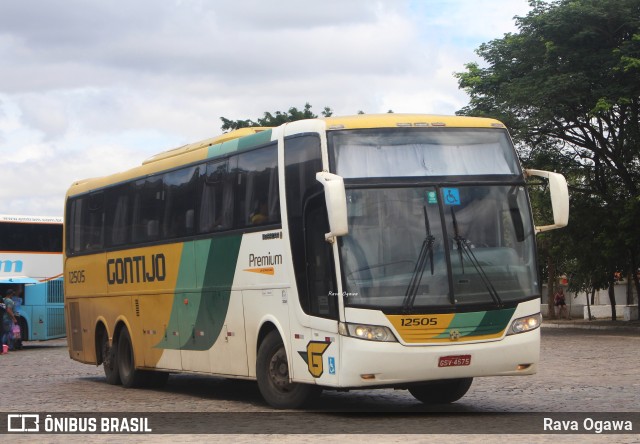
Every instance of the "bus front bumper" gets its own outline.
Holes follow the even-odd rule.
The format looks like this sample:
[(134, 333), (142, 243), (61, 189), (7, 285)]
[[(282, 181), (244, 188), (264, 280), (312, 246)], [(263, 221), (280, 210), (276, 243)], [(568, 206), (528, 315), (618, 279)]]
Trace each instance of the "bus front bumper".
[(447, 345), (406, 346), (396, 342), (375, 342), (341, 336), (341, 359), (338, 383), (339, 388), (385, 386), (396, 387), (416, 382), (435, 380), (488, 376), (506, 376), (527, 375), (536, 374), (540, 351), (540, 328), (533, 331), (509, 336), (497, 341)]

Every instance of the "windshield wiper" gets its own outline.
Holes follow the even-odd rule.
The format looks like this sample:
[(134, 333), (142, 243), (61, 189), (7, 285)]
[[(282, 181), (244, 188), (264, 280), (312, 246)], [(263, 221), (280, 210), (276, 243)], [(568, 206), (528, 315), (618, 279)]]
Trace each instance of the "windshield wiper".
[(423, 242), (411, 279), (407, 288), (403, 302), (403, 308), (406, 313), (412, 308), (426, 267), (427, 261), (430, 261), (430, 266), (431, 276), (434, 272), (433, 247), (436, 238), (432, 235), (426, 205), (423, 205), (423, 211), (424, 215), (426, 236)]
[(502, 301), (494, 287), (474, 253), (472, 249), (469, 245), (469, 241), (460, 235), (454, 209), (450, 207), (452, 218), (455, 237), (453, 238), (457, 245), (463, 275), (464, 273), (464, 268), (463, 251), (469, 261), (473, 265), (492, 298), (500, 308), (503, 304)]

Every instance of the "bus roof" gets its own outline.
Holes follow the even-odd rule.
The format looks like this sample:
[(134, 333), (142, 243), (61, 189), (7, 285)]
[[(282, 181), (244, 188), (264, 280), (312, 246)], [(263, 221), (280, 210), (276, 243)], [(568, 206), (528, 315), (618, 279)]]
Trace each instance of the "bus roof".
[(492, 128), (505, 128), (504, 124), (497, 120), (489, 118), (419, 114), (404, 114), (389, 113), (385, 114), (375, 114), (369, 115), (365, 114), (352, 116), (336, 117), (330, 117), (324, 118), (328, 130), (388, 127), (450, 127), (479, 128), (483, 127)]
[(143, 162), (143, 165), (164, 159), (177, 156), (188, 152), (205, 148), (232, 140), (259, 133), (272, 128), (268, 127), (252, 127), (250, 128), (242, 128), (208, 139), (165, 151), (151, 157)]
[[(487, 118), (417, 114), (404, 114), (389, 113), (385, 114), (366, 114), (337, 117), (326, 117), (289, 122), (277, 127), (255, 127), (238, 129), (215, 137), (162, 152), (146, 160), (140, 165), (129, 170), (98, 178), (79, 180), (73, 183), (67, 194), (75, 195), (135, 178), (170, 169), (180, 164), (186, 164), (203, 160), (209, 157), (214, 157), (259, 146), (274, 140), (273, 133), (277, 131), (285, 131), (285, 134), (294, 134), (298, 132), (351, 129), (406, 127), (449, 127), (472, 128), (506, 128), (499, 120)], [(182, 158), (179, 162), (177, 156)]]
[(47, 216), (39, 216), (17, 215), (0, 215), (0, 223), (30, 223), (53, 224), (63, 224), (63, 217)]

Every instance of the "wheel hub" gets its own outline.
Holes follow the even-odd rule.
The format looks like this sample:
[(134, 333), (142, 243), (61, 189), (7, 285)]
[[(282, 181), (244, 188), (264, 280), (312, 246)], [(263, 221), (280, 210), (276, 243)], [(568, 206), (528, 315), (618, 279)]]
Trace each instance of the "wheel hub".
[(273, 355), (272, 359), (270, 360), (269, 373), (270, 378), (274, 385), (281, 390), (286, 390), (289, 385), (288, 364), (286, 357), (286, 354), (283, 349), (281, 349)]

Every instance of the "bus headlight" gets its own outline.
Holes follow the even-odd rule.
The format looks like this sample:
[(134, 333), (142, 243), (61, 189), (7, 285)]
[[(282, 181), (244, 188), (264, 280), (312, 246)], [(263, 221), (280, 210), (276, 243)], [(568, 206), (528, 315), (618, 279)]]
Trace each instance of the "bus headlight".
[(540, 327), (542, 319), (541, 313), (537, 313), (537, 314), (520, 318), (513, 321), (510, 329), (507, 335), (517, 334), (534, 330)]
[(397, 342), (397, 340), (389, 328), (381, 326), (361, 324), (341, 323), (339, 325), (339, 333), (344, 336), (348, 336), (366, 340), (386, 342)]

